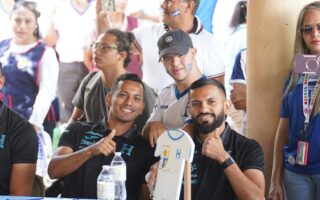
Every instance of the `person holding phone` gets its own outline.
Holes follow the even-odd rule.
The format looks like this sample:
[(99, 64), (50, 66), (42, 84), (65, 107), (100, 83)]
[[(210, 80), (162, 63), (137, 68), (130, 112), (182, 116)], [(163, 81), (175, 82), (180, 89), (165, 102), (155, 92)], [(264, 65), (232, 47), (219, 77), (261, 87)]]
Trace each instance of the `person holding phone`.
[[(299, 74), (295, 73), (293, 63), (288, 79), (285, 84), (279, 123), (275, 139), (273, 165), (270, 189), (268, 198), (272, 200), (280, 200), (284, 199), (297, 200), (305, 199), (306, 200), (320, 199), (320, 159), (319, 155), (320, 151), (320, 91), (320, 80), (319, 75)], [(320, 1), (315, 1), (305, 6), (299, 14), (296, 29), (296, 36), (294, 54), (320, 55)]]

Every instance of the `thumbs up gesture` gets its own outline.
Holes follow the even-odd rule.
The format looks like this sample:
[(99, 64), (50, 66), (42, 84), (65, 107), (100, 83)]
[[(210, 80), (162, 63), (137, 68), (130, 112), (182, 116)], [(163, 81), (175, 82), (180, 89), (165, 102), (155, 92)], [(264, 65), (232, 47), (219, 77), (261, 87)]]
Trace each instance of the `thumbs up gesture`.
[(207, 136), (204, 141), (202, 148), (202, 154), (212, 159), (216, 160), (220, 163), (224, 162), (229, 156), (229, 155), (225, 150), (222, 141), (218, 132), (219, 131), (215, 131), (215, 132), (208, 135)]
[(113, 129), (109, 134), (109, 135), (103, 138), (98, 142), (91, 146), (91, 150), (93, 151), (93, 155), (105, 154), (103, 155), (107, 156), (110, 155), (110, 154), (115, 152), (116, 148), (116, 144), (113, 140), (113, 136), (114, 137), (116, 133), (115, 129)]

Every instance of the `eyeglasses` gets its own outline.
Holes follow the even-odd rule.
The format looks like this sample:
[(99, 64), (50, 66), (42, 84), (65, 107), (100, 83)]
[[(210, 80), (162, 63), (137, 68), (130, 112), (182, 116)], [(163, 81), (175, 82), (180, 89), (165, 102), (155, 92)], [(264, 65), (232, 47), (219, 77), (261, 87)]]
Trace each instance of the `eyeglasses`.
[(305, 25), (300, 28), (300, 35), (305, 34), (311, 34), (313, 31), (315, 27), (319, 33), (320, 31), (320, 23), (317, 24), (313, 25)]
[(106, 43), (94, 43), (89, 47), (93, 50), (99, 49), (101, 52), (106, 52), (112, 49), (117, 50), (119, 49), (115, 46), (111, 45), (110, 45)]

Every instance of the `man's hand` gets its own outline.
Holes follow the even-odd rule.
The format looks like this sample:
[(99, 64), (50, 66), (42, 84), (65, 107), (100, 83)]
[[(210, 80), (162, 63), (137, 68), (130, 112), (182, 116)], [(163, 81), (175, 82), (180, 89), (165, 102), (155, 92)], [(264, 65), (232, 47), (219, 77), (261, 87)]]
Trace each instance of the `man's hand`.
[(163, 132), (167, 130), (167, 128), (160, 122), (155, 121), (153, 122), (148, 122), (146, 126), (143, 130), (143, 136), (147, 139), (149, 140), (151, 146), (154, 147), (157, 141), (157, 139)]
[(102, 10), (101, 1), (102, 0), (97, 0), (96, 3), (96, 20), (97, 32), (99, 36), (101, 34), (110, 28), (110, 24), (109, 19), (110, 12)]
[(230, 98), (234, 106), (237, 110), (246, 110), (246, 86), (245, 84), (235, 83), (233, 85), (233, 89), (231, 91)]
[(225, 151), (222, 141), (218, 132), (219, 131), (215, 131), (215, 132), (207, 136), (204, 141), (202, 149), (202, 154), (212, 159), (216, 160), (220, 163), (222, 163), (227, 159), (228, 159), (230, 155)]
[(147, 184), (150, 192), (152, 194), (154, 189), (157, 176), (157, 174), (159, 166), (159, 161), (157, 162), (151, 166), (149, 171), (146, 177)]
[(115, 129), (113, 129), (108, 136), (107, 136), (103, 138), (98, 142), (91, 146), (90, 148), (94, 156), (101, 154), (100, 153), (105, 155), (106, 156), (110, 155), (110, 154), (115, 152), (116, 150), (116, 143), (112, 140), (115, 135), (116, 132)]
[(280, 183), (279, 184), (273, 183), (272, 184), (271, 182), (270, 187), (268, 198), (270, 200), (284, 200), (284, 195), (282, 187)]

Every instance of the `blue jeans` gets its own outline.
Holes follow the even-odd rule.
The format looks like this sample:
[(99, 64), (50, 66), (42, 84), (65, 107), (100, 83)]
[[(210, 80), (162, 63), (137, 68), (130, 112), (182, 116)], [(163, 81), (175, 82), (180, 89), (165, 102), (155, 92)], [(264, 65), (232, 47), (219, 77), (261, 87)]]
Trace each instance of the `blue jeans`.
[(320, 200), (320, 174), (312, 175), (299, 174), (299, 173), (292, 172), (288, 170), (284, 169), (283, 184), (284, 182), (284, 191), (286, 200)]

